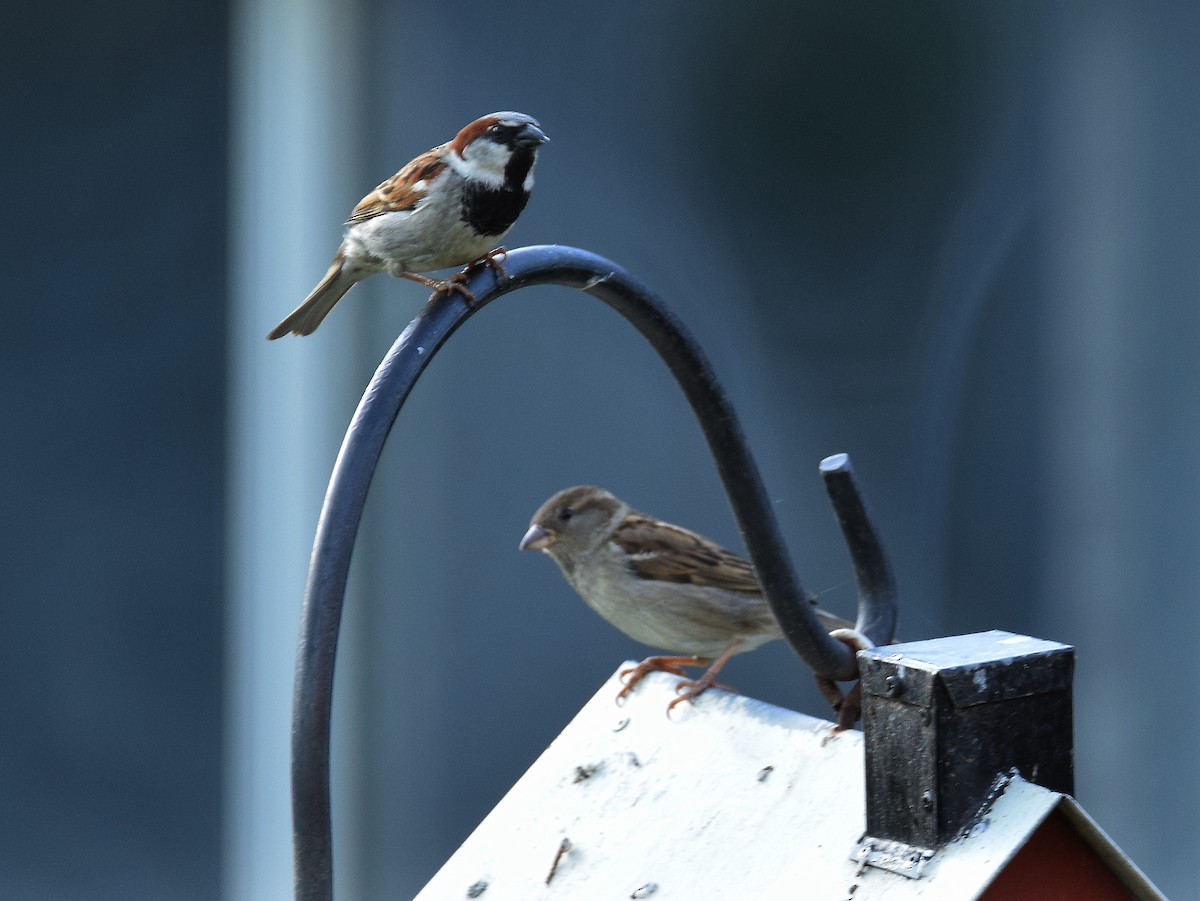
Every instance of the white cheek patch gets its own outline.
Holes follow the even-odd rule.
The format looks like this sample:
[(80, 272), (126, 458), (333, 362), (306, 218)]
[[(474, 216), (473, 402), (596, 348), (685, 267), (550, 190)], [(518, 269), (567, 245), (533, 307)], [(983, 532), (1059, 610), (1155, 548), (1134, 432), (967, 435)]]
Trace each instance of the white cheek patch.
[(507, 164), (509, 155), (505, 149), (488, 141), (476, 141), (467, 147), (468, 156), (464, 158), (455, 153), (449, 155), (448, 160), (451, 167), (455, 172), (464, 177), (478, 180), (492, 187), (501, 187), (504, 182), (504, 168)]

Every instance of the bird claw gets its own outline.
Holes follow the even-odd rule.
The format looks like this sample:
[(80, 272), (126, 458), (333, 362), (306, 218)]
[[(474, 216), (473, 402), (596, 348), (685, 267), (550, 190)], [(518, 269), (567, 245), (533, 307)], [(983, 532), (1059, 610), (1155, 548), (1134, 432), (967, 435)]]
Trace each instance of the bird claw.
[(467, 279), (482, 267), (492, 269), (503, 282), (512, 281), (500, 260), (507, 256), (506, 248), (498, 247), (468, 264), (463, 270), (448, 278), (438, 281), (431, 280), (427, 283), (434, 289), (435, 293), (456, 293), (463, 297), (471, 306), (477, 302), (476, 296), (466, 286)]
[(696, 689), (696, 682), (685, 682), (676, 687), (680, 696), (672, 700), (667, 707), (667, 715), (670, 716), (672, 710), (678, 705), (686, 701), (691, 702), (706, 690), (708, 686), (706, 686)]
[(466, 288), (465, 283), (469, 273), (469, 269), (436, 283), (435, 292), (450, 294), (457, 293), (464, 298), (468, 304), (473, 305), (477, 302), (473, 292)]
[(497, 274), (498, 278), (505, 282), (512, 281), (501, 260), (507, 257), (507, 249), (501, 245), (468, 264), (461, 274), (464, 278), (483, 268), (488, 268)]
[(644, 660), (635, 666), (621, 670), (617, 676), (625, 685), (617, 696), (617, 700), (620, 704), (636, 686), (643, 679), (652, 672), (664, 672), (683, 677), (688, 674), (681, 667), (686, 666), (706, 666), (707, 660), (703, 658), (687, 657), (653, 656)]
[(497, 273), (506, 281), (510, 281), (511, 279), (501, 261), (507, 257), (507, 248), (500, 246), (487, 253), (477, 262), (490, 268)]
[(715, 681), (715, 677), (706, 673), (696, 680), (686, 680), (677, 684), (675, 690), (679, 696), (670, 702), (668, 706), (668, 715), (675, 706), (685, 701), (691, 702), (710, 688), (731, 692), (736, 691), (732, 687)]
[[(862, 688), (861, 681), (856, 681), (845, 694), (834, 680), (821, 676), (815, 676), (816, 683), (819, 690), (834, 711), (836, 718), (832, 733), (834, 735), (852, 728), (861, 716), (862, 700)], [(873, 642), (866, 636), (856, 630), (846, 629), (837, 629), (830, 633), (832, 637), (843, 642), (855, 652), (873, 647)]]
[(464, 271), (445, 279), (436, 279), (417, 273), (405, 271), (397, 273), (397, 275), (422, 284), (431, 289), (434, 295), (445, 293), (447, 295), (457, 293), (462, 296), (467, 303), (473, 305), (476, 301), (476, 297), (465, 285), (469, 270)]

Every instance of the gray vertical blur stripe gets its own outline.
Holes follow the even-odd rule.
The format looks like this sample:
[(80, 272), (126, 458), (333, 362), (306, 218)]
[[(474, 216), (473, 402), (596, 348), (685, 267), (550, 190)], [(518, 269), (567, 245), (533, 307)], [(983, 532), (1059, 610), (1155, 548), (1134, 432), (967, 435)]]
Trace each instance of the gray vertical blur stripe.
[(1054, 43), (1046, 182), (1049, 251), (1044, 320), (1047, 446), (1045, 632), (1079, 646), (1076, 705), (1079, 798), (1094, 818), (1171, 895), (1200, 878), (1195, 856), (1179, 853), (1178, 837), (1200, 833), (1194, 776), (1199, 745), (1190, 654), (1172, 651), (1174, 640), (1193, 645), (1200, 626), (1195, 598), (1200, 576), (1200, 287), (1197, 236), (1200, 219), (1200, 123), (1195, 93), (1199, 75), (1195, 14), (1180, 20), (1181, 3), (1145, 8), (1109, 5), (1065, 15)]
[(281, 900), (292, 896), (288, 761), (293, 660), (308, 557), (324, 488), (361, 379), (346, 366), (354, 356), (353, 302), (338, 310), (315, 336), (266, 342), (265, 333), (303, 298), (325, 269), (339, 239), (338, 225), (358, 197), (353, 169), (358, 129), (357, 4), (322, 0), (244, 0), (233, 5), (230, 235), (229, 424), (227, 609), (227, 735), (225, 778), (224, 894), (227, 899)]

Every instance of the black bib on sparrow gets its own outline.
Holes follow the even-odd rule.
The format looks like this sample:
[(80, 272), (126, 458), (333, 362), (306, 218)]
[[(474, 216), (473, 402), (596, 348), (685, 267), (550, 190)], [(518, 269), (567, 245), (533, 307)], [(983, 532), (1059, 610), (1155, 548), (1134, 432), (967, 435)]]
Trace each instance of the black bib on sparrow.
[(495, 188), (480, 184), (470, 184), (464, 189), (461, 210), (461, 220), (483, 235), (499, 235), (505, 232), (512, 226), (527, 203), (530, 195), (523, 186), (536, 158), (532, 149), (517, 147), (505, 169), (505, 181), (501, 187)]

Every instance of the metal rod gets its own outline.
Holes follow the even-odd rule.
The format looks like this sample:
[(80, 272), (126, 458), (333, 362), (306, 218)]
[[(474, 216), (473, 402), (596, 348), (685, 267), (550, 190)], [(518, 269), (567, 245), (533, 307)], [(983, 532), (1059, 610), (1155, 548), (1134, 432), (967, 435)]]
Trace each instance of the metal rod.
[(733, 410), (695, 340), (653, 292), (624, 269), (595, 254), (569, 247), (541, 246), (512, 250), (503, 260), (508, 280), (483, 267), (467, 278), (466, 286), (476, 299), (471, 305), (457, 294), (436, 294), (402, 333), (380, 365), (357, 408), (337, 458), (317, 528), (303, 608), (293, 702), (292, 768), (295, 896), (299, 901), (331, 901), (333, 889), (329, 773), (330, 730), (335, 653), (352, 551), (369, 485), (390, 429), (418, 377), (440, 347), (460, 325), (497, 297), (533, 284), (558, 284), (591, 293), (625, 317), (657, 350), (683, 390), (704, 431), (764, 593), (789, 643), (817, 674), (845, 681), (857, 677), (857, 660), (847, 647), (823, 631), (794, 573), (760, 477)]
[(889, 644), (894, 636), (897, 619), (897, 591), (893, 573), (879, 535), (872, 522), (855, 480), (849, 456), (843, 453), (830, 456), (822, 461), (819, 468), (829, 497), (852, 558), (859, 592), (859, 609), (856, 628), (868, 636), (876, 646)]

